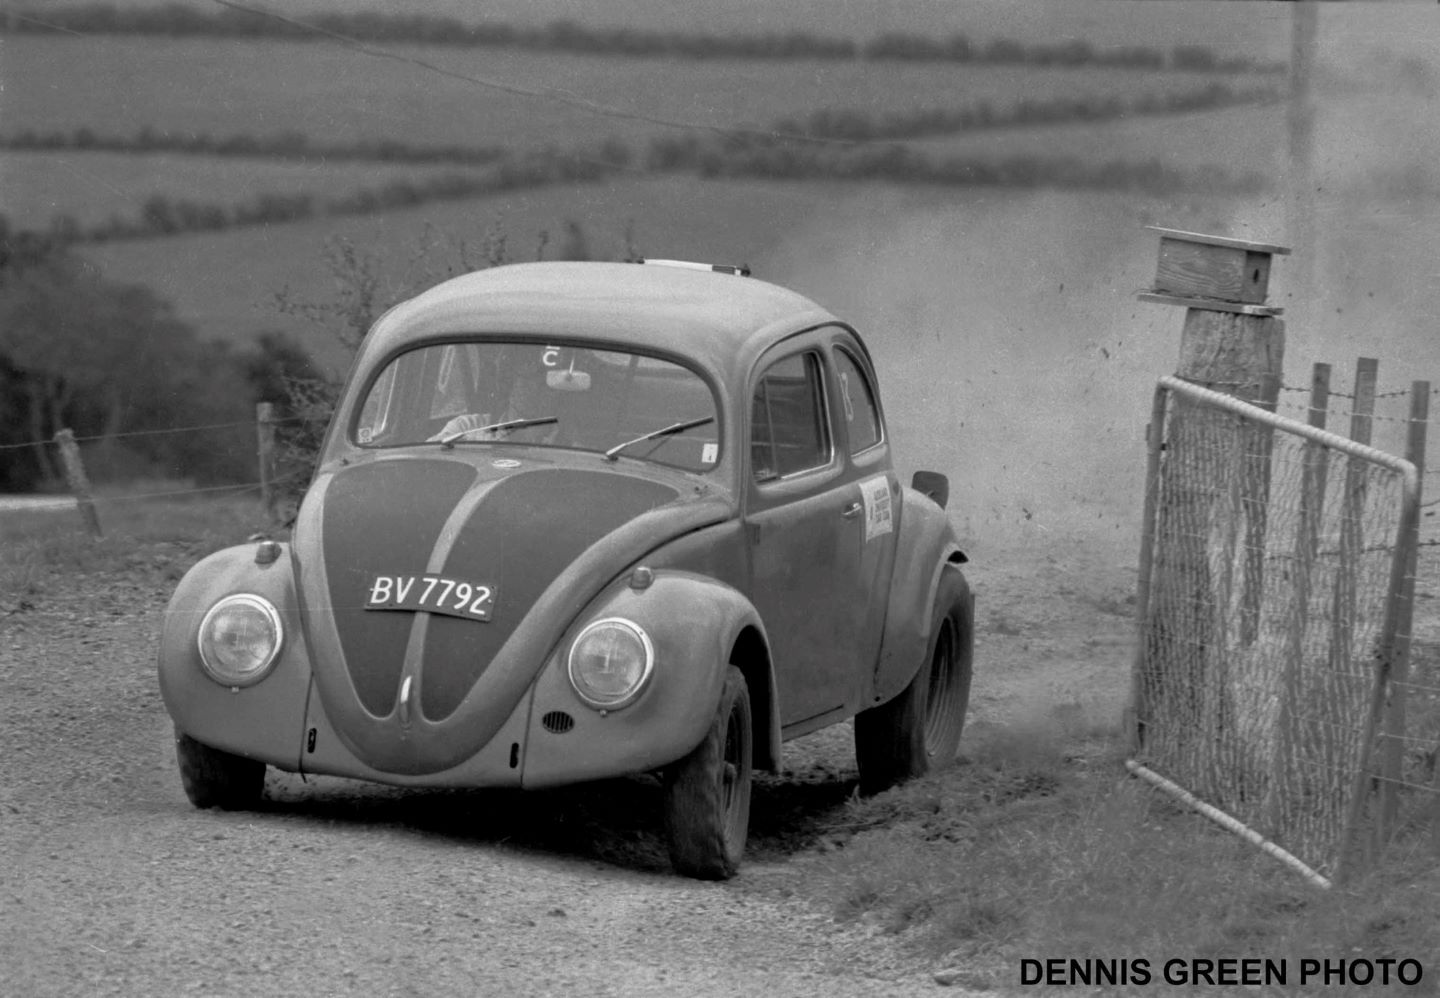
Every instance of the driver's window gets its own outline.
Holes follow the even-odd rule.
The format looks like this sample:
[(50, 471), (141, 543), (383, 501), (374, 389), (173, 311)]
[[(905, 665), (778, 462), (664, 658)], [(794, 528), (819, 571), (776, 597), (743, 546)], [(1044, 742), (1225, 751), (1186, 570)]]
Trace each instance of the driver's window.
[(859, 363), (846, 349), (840, 348), (834, 352), (850, 454), (857, 454), (878, 444), (881, 438), (881, 426), (878, 409), (870, 383)]
[(756, 482), (769, 481), (829, 464), (831, 452), (820, 360), (815, 352), (807, 352), (789, 357), (770, 366), (760, 376), (752, 400), (751, 445), (752, 475)]

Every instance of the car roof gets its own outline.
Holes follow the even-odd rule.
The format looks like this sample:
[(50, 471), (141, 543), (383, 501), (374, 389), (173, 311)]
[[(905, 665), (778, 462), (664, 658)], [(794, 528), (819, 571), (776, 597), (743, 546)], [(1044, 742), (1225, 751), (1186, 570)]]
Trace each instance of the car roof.
[(554, 261), (506, 265), (453, 278), (393, 308), (377, 324), (364, 343), (360, 364), (371, 363), (414, 342), (467, 333), (503, 333), (628, 344), (643, 350), (687, 356), (724, 379), (745, 376), (756, 355), (787, 334), (839, 320), (821, 306), (796, 292), (750, 277), (685, 267), (651, 264)]

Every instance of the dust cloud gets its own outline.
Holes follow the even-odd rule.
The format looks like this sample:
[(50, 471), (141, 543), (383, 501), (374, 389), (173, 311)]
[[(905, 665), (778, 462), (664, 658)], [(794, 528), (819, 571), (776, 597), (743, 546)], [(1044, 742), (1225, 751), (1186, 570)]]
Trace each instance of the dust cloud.
[[(855, 322), (872, 346), (903, 475), (923, 466), (948, 473), (952, 483), (951, 511), (963, 534), (1007, 543), (1025, 537), (1137, 534), (1145, 455), (1144, 436), (1154, 381), (1175, 368), (1183, 311), (1135, 299), (1154, 277), (1159, 237), (1144, 226), (1159, 225), (1294, 247), (1273, 269), (1269, 301), (1284, 308), (1287, 340), (1281, 413), (1302, 419), (1312, 364), (1332, 363), (1336, 390), (1348, 391), (1357, 357), (1379, 357), (1381, 392), (1402, 392), (1415, 379), (1440, 381), (1440, 116), (1436, 114), (1437, 76), (1428, 66), (1380, 49), (1345, 63), (1332, 56), (1317, 82), (1313, 192), (1299, 200), (1280, 133), (1273, 162), (1252, 164), (1275, 177), (1276, 192), (1249, 198), (1157, 198), (1066, 192), (861, 192), (792, 231), (767, 264), (768, 272)], [(1406, 399), (1396, 396), (1377, 407), (1376, 444), (1398, 450)], [(1345, 431), (1343, 400), (1330, 426)], [(1312, 212), (1309, 225), (1298, 224), (1297, 204)], [(1314, 234), (1307, 245), (1294, 245), (1296, 231)]]

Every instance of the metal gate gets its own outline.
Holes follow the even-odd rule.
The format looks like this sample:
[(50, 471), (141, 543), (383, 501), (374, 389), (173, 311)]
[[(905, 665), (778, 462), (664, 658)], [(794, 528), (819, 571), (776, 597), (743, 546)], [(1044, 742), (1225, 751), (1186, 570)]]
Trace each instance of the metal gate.
[[(1134, 771), (1201, 803), (1200, 808), (1323, 882), (1343, 875), (1369, 847), (1403, 830), (1404, 820), (1434, 810), (1433, 751), (1426, 756), (1436, 708), (1405, 713), (1403, 699), (1408, 642), (1398, 632), (1403, 602), (1413, 595), (1413, 577), (1406, 577), (1419, 507), (1419, 479), (1411, 462), (1169, 376), (1158, 384), (1151, 424), (1138, 599), (1140, 637), (1133, 678)], [(1419, 793), (1424, 807), (1403, 808), (1404, 799)]]

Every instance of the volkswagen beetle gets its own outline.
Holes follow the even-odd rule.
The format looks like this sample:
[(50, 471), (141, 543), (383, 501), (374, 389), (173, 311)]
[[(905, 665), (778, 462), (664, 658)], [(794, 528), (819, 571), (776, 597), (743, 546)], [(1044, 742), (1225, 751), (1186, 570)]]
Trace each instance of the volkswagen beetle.
[(287, 543), (264, 539), (211, 554), (181, 580), (166, 612), (159, 652), (159, 685), (175, 727), (180, 781), (196, 807), (244, 808), (261, 798), (266, 767), (420, 787), (547, 787), (653, 771), (661, 776), (667, 846), (676, 871), (708, 879), (734, 875), (746, 841), (753, 769), (778, 770), (784, 741), (851, 718), (862, 791), (878, 791), (954, 758), (967, 707), (973, 648), (973, 598), (960, 566), (965, 560), (944, 510), (945, 476), (918, 471), (910, 488), (898, 481), (871, 358), (857, 331), (808, 299), (734, 269), (692, 265), (569, 262), (509, 265), (454, 278), (388, 311), (362, 342)]

